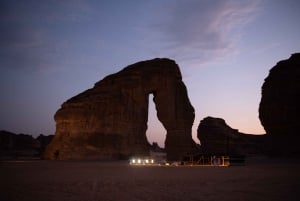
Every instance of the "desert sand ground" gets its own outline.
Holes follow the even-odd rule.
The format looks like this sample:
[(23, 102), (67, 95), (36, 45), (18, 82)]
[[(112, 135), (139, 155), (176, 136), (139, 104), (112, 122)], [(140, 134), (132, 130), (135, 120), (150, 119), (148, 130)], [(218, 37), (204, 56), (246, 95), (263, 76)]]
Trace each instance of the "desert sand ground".
[(167, 201), (192, 200), (215, 201), (277, 201), (300, 200), (300, 162), (292, 159), (284, 160), (260, 158), (261, 159), (247, 159), (245, 166), (215, 167), (198, 167), (192, 166), (164, 167), (160, 166), (152, 167), (136, 167), (129, 166), (127, 162), (71, 161), (20, 161), (0, 162), (0, 201), (6, 201), (103, 201), (118, 200), (127, 201), (148, 200), (155, 201), (163, 200)]

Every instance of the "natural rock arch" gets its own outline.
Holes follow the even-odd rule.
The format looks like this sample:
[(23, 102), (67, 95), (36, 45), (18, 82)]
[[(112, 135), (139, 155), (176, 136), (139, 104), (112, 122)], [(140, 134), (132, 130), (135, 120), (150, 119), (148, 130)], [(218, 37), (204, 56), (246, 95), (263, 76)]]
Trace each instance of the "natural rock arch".
[(119, 72), (108, 76), (94, 85), (94, 87), (66, 101), (59, 110), (55, 113), (56, 129), (55, 137), (46, 150), (45, 157), (53, 160), (55, 152), (59, 151), (59, 158), (64, 159), (111, 159), (126, 158), (132, 155), (145, 155), (149, 154), (149, 145), (146, 135), (148, 116), (149, 94), (153, 94), (158, 119), (163, 125), (167, 132), (165, 144), (168, 160), (178, 160), (183, 155), (195, 151), (195, 144), (191, 136), (191, 130), (194, 119), (194, 109), (190, 103), (184, 83), (178, 66), (174, 61), (167, 59), (154, 59), (152, 60), (144, 61), (128, 66)]

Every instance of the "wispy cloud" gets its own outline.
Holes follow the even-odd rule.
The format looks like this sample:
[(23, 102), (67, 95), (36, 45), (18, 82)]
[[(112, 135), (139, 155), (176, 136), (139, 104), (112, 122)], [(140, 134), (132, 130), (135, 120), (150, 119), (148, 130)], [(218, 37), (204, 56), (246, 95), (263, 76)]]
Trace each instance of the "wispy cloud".
[(203, 62), (230, 54), (236, 51), (236, 44), (241, 32), (243, 26), (251, 21), (255, 15), (259, 7), (259, 1), (244, 1), (222, 0), (204, 1), (194, 0), (189, 0), (187, 1), (176, 1), (176, 3), (169, 5), (164, 14), (165, 17), (156, 24), (155, 29), (159, 36), (162, 43), (171, 56), (182, 59), (195, 59)]
[[(162, 1), (133, 4), (129, 6), (124, 3), (120, 9), (115, 10), (116, 4), (99, 1), (69, 0), (50, 0), (46, 1), (32, 0), (25, 1), (9, 0), (1, 0), (0, 5), (0, 68), (11, 68), (35, 71), (54, 67), (63, 66), (66, 62), (78, 59), (78, 55), (84, 54), (84, 48), (90, 49), (93, 44), (90, 40), (85, 40), (91, 36), (98, 40), (102, 40), (111, 46), (116, 44), (119, 49), (129, 49), (128, 45), (133, 45), (138, 42), (138, 47), (146, 50), (146, 54), (150, 54), (147, 47), (155, 49), (155, 56), (167, 56), (179, 60), (197, 60), (197, 63), (206, 62), (231, 54), (237, 50), (236, 45), (243, 26), (252, 20), (259, 6), (260, 0), (247, 1), (223, 0), (194, 0)], [(126, 8), (126, 20), (122, 21), (121, 17), (106, 9), (111, 9), (116, 12)], [(129, 30), (129, 26), (141, 28), (132, 35), (123, 33)], [(108, 46), (104, 46), (96, 50), (105, 52)], [(144, 12), (132, 12), (135, 10), (141, 10)], [(88, 25), (89, 31), (83, 31)], [(71, 51), (73, 55), (65, 56)], [(156, 25), (146, 27), (150, 23)], [(131, 20), (141, 17), (138, 21)], [(161, 10), (154, 10), (161, 6)], [(133, 52), (134, 56), (139, 53)], [(90, 41), (85, 43), (82, 41)]]

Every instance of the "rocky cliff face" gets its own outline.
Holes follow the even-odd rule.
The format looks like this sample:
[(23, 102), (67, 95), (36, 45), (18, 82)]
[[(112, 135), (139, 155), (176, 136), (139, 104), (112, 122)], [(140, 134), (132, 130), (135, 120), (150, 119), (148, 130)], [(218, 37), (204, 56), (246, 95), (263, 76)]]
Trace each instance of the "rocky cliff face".
[(201, 149), (204, 154), (211, 155), (243, 155), (260, 154), (264, 153), (264, 147), (265, 135), (254, 135), (241, 133), (236, 129), (232, 128), (226, 124), (225, 120), (218, 118), (211, 117), (207, 117), (200, 121), (197, 132), (197, 136), (201, 143)]
[(300, 52), (292, 55), (289, 59), (278, 62), (270, 71), (262, 87), (262, 96), (259, 108), (259, 118), (269, 138), (271, 151), (275, 154), (283, 153), (287, 154), (300, 153), (299, 143), (300, 137), (299, 133), (300, 129), (300, 63)]
[(59, 158), (64, 159), (112, 159), (125, 158), (132, 155), (147, 155), (149, 151), (149, 145), (146, 135), (148, 116), (148, 100), (149, 94), (153, 94), (158, 118), (162, 123), (167, 132), (165, 144), (168, 160), (178, 159), (184, 153), (193, 151), (195, 145), (191, 135), (191, 129), (194, 119), (194, 110), (188, 98), (187, 91), (182, 79), (178, 65), (174, 61), (167, 59), (155, 59), (141, 62), (128, 66), (119, 72), (108, 76), (94, 85), (93, 89), (89, 89), (65, 102), (55, 114), (56, 128), (55, 136), (52, 142), (48, 147), (46, 153), (46, 158), (54, 159), (54, 152), (59, 152)]

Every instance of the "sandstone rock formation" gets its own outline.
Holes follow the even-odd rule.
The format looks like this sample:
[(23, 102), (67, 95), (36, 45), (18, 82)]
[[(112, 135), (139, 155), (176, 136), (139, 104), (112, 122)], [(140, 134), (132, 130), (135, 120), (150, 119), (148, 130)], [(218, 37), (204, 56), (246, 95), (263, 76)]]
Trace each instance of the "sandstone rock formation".
[(20, 158), (24, 159), (29, 158), (40, 158), (44, 152), (46, 146), (50, 141), (52, 139), (52, 135), (46, 136), (42, 135), (38, 136), (40, 137), (34, 138), (30, 135), (26, 134), (17, 134), (7, 131), (2, 130), (1, 132), (0, 130), (0, 160), (14, 159), (18, 159)]
[(94, 88), (89, 89), (65, 102), (55, 115), (56, 127), (56, 131), (55, 136), (51, 144), (47, 148), (45, 157), (53, 160), (55, 151), (59, 151), (59, 158), (64, 159), (113, 159), (126, 158), (132, 155), (147, 155), (150, 147), (146, 135), (148, 116), (148, 100), (149, 94), (153, 94), (153, 101), (155, 102), (158, 118), (163, 125), (167, 132), (165, 144), (168, 160), (174, 160), (180, 158), (183, 154), (194, 151), (195, 144), (191, 136), (191, 129), (194, 119), (194, 110), (188, 98), (187, 91), (182, 79), (181, 73), (178, 66), (174, 61), (167, 59), (154, 59), (152, 60), (144, 61), (128, 66), (119, 72), (108, 76), (102, 80), (95, 84)]
[(295, 153), (300, 154), (300, 148), (299, 143), (300, 137), (299, 133), (300, 129), (300, 60), (300, 52), (292, 55), (289, 59), (278, 62), (270, 71), (262, 87), (262, 96), (259, 108), (259, 118), (268, 136), (270, 142), (269, 146), (273, 154), (280, 154), (289, 155)]
[(225, 120), (218, 118), (211, 117), (207, 117), (200, 121), (197, 132), (197, 136), (201, 143), (201, 150), (203, 154), (210, 155), (241, 155), (264, 154), (264, 147), (265, 135), (254, 135), (241, 133), (236, 129), (232, 128), (226, 124)]

